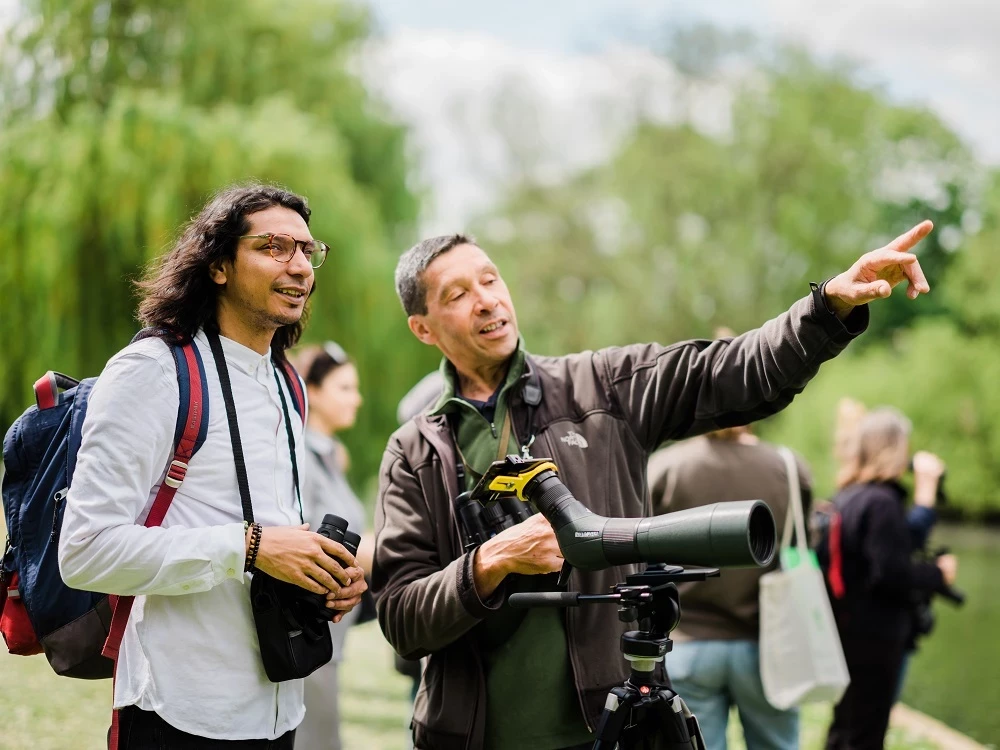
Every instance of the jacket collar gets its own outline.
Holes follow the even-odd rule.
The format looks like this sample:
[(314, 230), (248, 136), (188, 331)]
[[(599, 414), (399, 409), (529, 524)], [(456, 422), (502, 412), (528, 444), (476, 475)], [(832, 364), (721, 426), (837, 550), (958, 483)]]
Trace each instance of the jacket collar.
[[(466, 403), (458, 393), (458, 376), (454, 365), (446, 358), (442, 358), (439, 369), (444, 382), (442, 393), (429, 412), (432, 416), (452, 412), (457, 408), (462, 408)], [(511, 357), (510, 364), (503, 380), (496, 393), (499, 399), (506, 392), (508, 396), (513, 386), (524, 378), (526, 371), (526, 360), (527, 356), (524, 345), (523, 337), (519, 336), (517, 347)]]

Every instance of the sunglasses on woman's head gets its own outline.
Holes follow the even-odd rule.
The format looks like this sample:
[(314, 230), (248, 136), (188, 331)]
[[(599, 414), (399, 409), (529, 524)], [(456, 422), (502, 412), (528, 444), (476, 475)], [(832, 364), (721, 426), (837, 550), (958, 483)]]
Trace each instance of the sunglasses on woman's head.
[(327, 341), (322, 345), (323, 350), (336, 365), (343, 365), (349, 362), (349, 358), (346, 352), (340, 345), (332, 341)]

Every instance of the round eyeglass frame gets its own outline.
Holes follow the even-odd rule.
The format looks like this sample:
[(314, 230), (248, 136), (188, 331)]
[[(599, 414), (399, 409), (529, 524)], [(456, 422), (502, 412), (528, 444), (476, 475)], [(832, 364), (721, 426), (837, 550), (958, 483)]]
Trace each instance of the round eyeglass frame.
[[(266, 248), (273, 259), (279, 262), (289, 262), (294, 256), (295, 252), (301, 248), (312, 268), (317, 269), (322, 266), (325, 261), (330, 248), (326, 243), (318, 240), (298, 240), (286, 234), (280, 233), (269, 233), (253, 235), (241, 235), (238, 239), (267, 239), (267, 245), (255, 249), (262, 250)], [(285, 258), (275, 254), (281, 249), (273, 240), (278, 237), (288, 238), (293, 244), (291, 253)], [(311, 245), (315, 247), (307, 254), (306, 248)], [(319, 262), (314, 261), (318, 256)]]

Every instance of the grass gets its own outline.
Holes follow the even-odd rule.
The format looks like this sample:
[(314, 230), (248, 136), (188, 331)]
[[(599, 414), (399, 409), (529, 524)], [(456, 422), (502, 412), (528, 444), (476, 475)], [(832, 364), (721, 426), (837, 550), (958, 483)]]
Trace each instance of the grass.
[[(110, 719), (111, 680), (88, 681), (57, 677), (51, 670), (43, 656), (27, 657), (10, 656), (0, 642), (0, 750), (103, 750), (106, 746), (105, 738)], [(392, 653), (374, 622), (352, 629), (348, 639), (345, 660), (341, 670), (342, 739), (347, 750), (403, 750), (408, 747), (409, 697), (410, 681), (394, 671), (392, 664)], [(821, 750), (830, 716), (829, 706), (809, 706), (804, 709), (802, 719), (802, 750)], [(947, 750), (893, 726), (886, 744), (887, 750)], [(735, 711), (730, 721), (729, 750), (744, 750)], [(6, 535), (3, 520), (0, 516), (0, 540)]]
[[(102, 750), (110, 715), (110, 680), (92, 682), (56, 677), (42, 656), (26, 658), (10, 656), (4, 651), (0, 658), (0, 750)], [(343, 735), (348, 750), (403, 750), (406, 746), (409, 711), (409, 682), (393, 670), (391, 653), (374, 622), (354, 629), (348, 639), (348, 657), (342, 668), (341, 685), (347, 687), (342, 695)], [(803, 714), (803, 750), (820, 750), (829, 718), (829, 707), (809, 706)], [(887, 746), (888, 750), (939, 750), (937, 746), (904, 734), (899, 728), (893, 728)], [(730, 730), (730, 749), (743, 750), (744, 746), (738, 736), (738, 723), (734, 715)]]

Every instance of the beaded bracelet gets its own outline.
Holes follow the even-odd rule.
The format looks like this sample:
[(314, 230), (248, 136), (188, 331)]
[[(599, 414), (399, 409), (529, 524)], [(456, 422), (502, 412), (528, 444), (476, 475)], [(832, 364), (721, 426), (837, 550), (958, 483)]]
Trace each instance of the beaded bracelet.
[(251, 572), (254, 568), (261, 541), (262, 531), (262, 526), (258, 523), (251, 524), (251, 537), (245, 563), (244, 572)]

